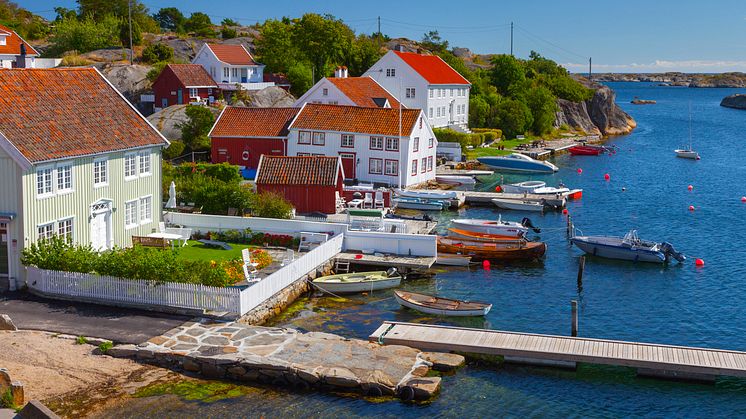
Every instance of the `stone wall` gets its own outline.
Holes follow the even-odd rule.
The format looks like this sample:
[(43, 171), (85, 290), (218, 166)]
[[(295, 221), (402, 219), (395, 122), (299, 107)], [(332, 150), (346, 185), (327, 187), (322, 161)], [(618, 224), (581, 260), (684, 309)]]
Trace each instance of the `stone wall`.
[(5, 368), (0, 368), (0, 394), (4, 395), (4, 394), (10, 390), (12, 398), (12, 402), (14, 406), (22, 406), (24, 403), (24, 393), (23, 386), (20, 382), (16, 381), (12, 381), (9, 373)]

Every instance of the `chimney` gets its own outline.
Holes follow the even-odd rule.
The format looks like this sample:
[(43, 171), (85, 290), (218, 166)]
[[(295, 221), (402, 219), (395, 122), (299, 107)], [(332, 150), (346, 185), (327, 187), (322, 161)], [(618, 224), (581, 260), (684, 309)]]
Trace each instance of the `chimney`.
[(334, 75), (335, 78), (347, 78), (348, 76), (348, 70), (346, 66), (340, 66), (336, 68)]
[(17, 56), (16, 63), (16, 68), (26, 68), (26, 57), (27, 53), (25, 44), (21, 41), (20, 48), (20, 54), (21, 55)]

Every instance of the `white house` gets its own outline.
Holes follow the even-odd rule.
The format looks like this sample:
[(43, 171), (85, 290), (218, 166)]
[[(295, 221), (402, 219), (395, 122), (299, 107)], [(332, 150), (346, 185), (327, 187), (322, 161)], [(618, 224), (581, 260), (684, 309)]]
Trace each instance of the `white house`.
[(397, 108), (399, 103), (395, 96), (390, 93), (371, 77), (348, 77), (348, 71), (346, 67), (340, 67), (335, 70), (334, 78), (323, 78), (319, 81), (295, 102), (294, 107), (300, 107), (306, 103), (320, 103), (367, 107)]
[(100, 250), (131, 245), (131, 235), (146, 235), (157, 229), (161, 211), (161, 152), (168, 142), (95, 68), (66, 68), (62, 69), (0, 69), (0, 170), (0, 290), (9, 285), (12, 290), (23, 282), (23, 270), (19, 260), (22, 249), (40, 239), (58, 235)]
[(243, 45), (212, 44), (205, 43), (199, 50), (192, 62), (202, 66), (218, 84), (221, 90), (236, 90), (236, 84), (247, 90), (259, 90), (275, 84), (271, 82), (264, 82), (264, 65), (257, 63)]
[(393, 93), (408, 108), (415, 108), (422, 109), (426, 113), (432, 127), (449, 127), (463, 131), (468, 130), (469, 96), (471, 84), (455, 70), (438, 56), (398, 51), (389, 51), (362, 76), (371, 76), (388, 91)]
[(0, 69), (5, 68), (50, 68), (58, 66), (62, 60), (58, 58), (40, 58), (37, 51), (14, 31), (6, 26), (0, 25)]
[(302, 108), (289, 127), (287, 156), (307, 156), (312, 155), (341, 157), (346, 178), (367, 182), (406, 187), (435, 179), (435, 160), (437, 141), (423, 112), (419, 109), (378, 108), (307, 103)]

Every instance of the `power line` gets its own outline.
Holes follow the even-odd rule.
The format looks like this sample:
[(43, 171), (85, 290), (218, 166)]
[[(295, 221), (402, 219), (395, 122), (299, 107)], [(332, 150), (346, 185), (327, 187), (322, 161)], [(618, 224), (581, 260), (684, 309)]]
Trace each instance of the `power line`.
[(509, 22), (506, 24), (483, 26), (448, 26), (433, 24), (418, 24), (410, 22), (404, 22), (386, 18), (381, 17), (382, 21), (398, 24), (405, 25), (409, 27), (431, 28), (446, 29), (453, 29), (457, 30), (462, 29), (467, 30), (490, 29), (497, 29), (504, 28), (510, 26)]
[(542, 38), (541, 37), (530, 32), (524, 28), (516, 24), (517, 29), (519, 30), (529, 37), (534, 38), (534, 39), (545, 43), (574, 56), (585, 59), (589, 56), (587, 55), (583, 55), (564, 48), (552, 42)]

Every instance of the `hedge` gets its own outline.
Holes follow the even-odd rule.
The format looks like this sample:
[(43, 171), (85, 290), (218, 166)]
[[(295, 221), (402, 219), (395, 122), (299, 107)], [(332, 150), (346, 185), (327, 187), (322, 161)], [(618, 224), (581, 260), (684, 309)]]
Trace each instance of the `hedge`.
[(436, 128), (432, 130), (439, 142), (458, 142), (464, 150), (467, 146), (478, 147), (484, 143), (496, 140), (500, 138), (502, 134), (500, 130), (492, 129), (480, 129), (471, 134), (464, 133), (448, 129)]

